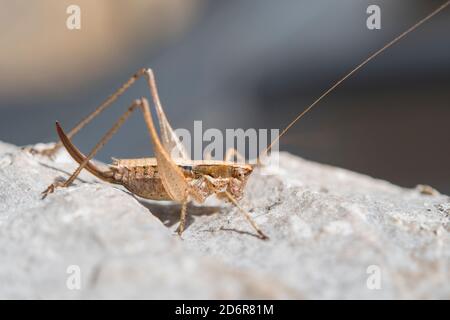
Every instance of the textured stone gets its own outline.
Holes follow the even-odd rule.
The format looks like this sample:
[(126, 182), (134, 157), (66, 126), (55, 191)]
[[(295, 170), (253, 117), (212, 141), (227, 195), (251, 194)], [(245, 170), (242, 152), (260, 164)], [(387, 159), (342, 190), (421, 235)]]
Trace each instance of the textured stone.
[[(54, 160), (32, 155), (12, 145), (0, 143), (0, 298), (281, 298), (450, 298), (449, 245), (450, 198), (422, 185), (415, 189), (406, 189), (350, 171), (314, 163), (286, 153), (280, 153), (280, 166), (256, 170), (250, 179), (246, 194), (241, 203), (270, 237), (269, 242), (256, 238), (251, 228), (234, 207), (213, 200), (202, 206), (189, 205), (187, 227), (182, 240), (174, 234), (179, 218), (179, 206), (168, 202), (155, 202), (138, 199), (122, 188), (101, 182), (85, 171), (71, 188), (59, 189), (42, 201), (40, 193), (56, 179), (67, 176), (76, 167), (64, 151)], [(69, 290), (66, 284), (68, 277), (67, 268), (72, 265), (79, 266), (81, 271), (81, 290)], [(375, 291), (368, 288), (368, 268), (371, 264), (380, 268), (381, 288)]]

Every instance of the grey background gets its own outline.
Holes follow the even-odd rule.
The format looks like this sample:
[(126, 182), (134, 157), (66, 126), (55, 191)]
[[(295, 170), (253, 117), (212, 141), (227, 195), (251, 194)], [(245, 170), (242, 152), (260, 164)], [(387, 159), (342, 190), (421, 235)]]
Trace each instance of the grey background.
[[(155, 70), (162, 100), (173, 127), (192, 129), (194, 120), (203, 120), (203, 128), (282, 128), (299, 112), (339, 78), (369, 55), (445, 1), (415, 0), (381, 1), (304, 1), (292, 0), (236, 1), (206, 1), (193, 24), (171, 41), (156, 45), (141, 38), (137, 47), (129, 49), (127, 63), (113, 64), (102, 74), (87, 74), (83, 85), (62, 95), (55, 87), (55, 94), (31, 96), (24, 92), (22, 96), (0, 98), (0, 140), (22, 145), (45, 141), (55, 141), (54, 121), (59, 120), (67, 130), (91, 110), (140, 67), (149, 66)], [(447, 9), (366, 66), (321, 103), (283, 138), (279, 148), (313, 160), (343, 167), (411, 187), (419, 183), (429, 184), (443, 192), (450, 193), (450, 124), (449, 92), (450, 76), (450, 10)], [(103, 161), (112, 157), (135, 157), (152, 155), (151, 149), (143, 121), (136, 114), (97, 157)], [(118, 116), (131, 99), (147, 94), (144, 82), (140, 82), (122, 97), (117, 105), (75, 137), (75, 143), (86, 153)], [(369, 4), (379, 4), (382, 11), (382, 30), (370, 31), (365, 27), (366, 9)], [(77, 63), (72, 57), (67, 57), (67, 63)], [(21, 21), (26, 28), (28, 21)]]

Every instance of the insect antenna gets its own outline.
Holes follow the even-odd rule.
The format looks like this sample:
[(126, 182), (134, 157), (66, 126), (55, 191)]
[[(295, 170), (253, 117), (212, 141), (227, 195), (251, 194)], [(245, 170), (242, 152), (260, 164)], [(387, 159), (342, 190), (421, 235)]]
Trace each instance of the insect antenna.
[(270, 144), (264, 151), (259, 154), (257, 161), (257, 165), (261, 165), (260, 159), (268, 154), (271, 149), (288, 130), (299, 120), (304, 116), (316, 105), (325, 97), (330, 93), (337, 87), (369, 62), (384, 51), (399, 41), (408, 34), (413, 31), (427, 21), (444, 9), (450, 4), (450, 0), (447, 1), (425, 17), (408, 29), (396, 37), (381, 48), (375, 52), (354, 68), (348, 73), (337, 81), (311, 104), (293, 119)]

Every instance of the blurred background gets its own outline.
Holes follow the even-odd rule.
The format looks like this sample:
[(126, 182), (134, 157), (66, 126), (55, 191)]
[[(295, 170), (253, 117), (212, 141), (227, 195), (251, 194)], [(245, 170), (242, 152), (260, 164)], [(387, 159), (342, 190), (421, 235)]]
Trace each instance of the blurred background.
[[(58, 0), (0, 0), (0, 140), (20, 145), (57, 140), (53, 122), (58, 119), (67, 130), (71, 128), (141, 67), (152, 67), (156, 74), (161, 98), (173, 127), (192, 129), (194, 120), (203, 120), (203, 128), (282, 128), (334, 82), (371, 54), (439, 6), (445, 0), (370, 0), (309, 0), (234, 0), (224, 1), (202, 0)], [(447, 9), (371, 62), (318, 105), (281, 140), (279, 148), (312, 160), (346, 168), (409, 187), (426, 183), (445, 193), (450, 194), (450, 9)], [(136, 113), (96, 157), (106, 162), (112, 157), (139, 157), (153, 154), (141, 115)], [(86, 153), (107, 130), (133, 99), (147, 94), (145, 82), (141, 81), (125, 94), (118, 103), (77, 135), (74, 141)], [(81, 7), (81, 30), (68, 30), (66, 7), (75, 3)], [(381, 7), (381, 30), (368, 30), (366, 9), (371, 3)]]

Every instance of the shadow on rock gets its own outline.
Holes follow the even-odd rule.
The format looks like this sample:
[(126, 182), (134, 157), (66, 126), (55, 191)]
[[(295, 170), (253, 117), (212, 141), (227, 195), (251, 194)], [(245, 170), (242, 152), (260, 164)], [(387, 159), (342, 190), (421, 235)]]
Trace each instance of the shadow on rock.
[[(142, 199), (136, 199), (144, 206), (166, 226), (169, 227), (179, 223), (181, 209), (181, 205), (176, 203), (160, 203)], [(194, 220), (194, 216), (210, 215), (221, 211), (222, 207), (218, 206), (197, 206), (191, 203), (189, 203), (187, 207), (187, 212), (186, 223), (185, 228), (187, 229)]]

